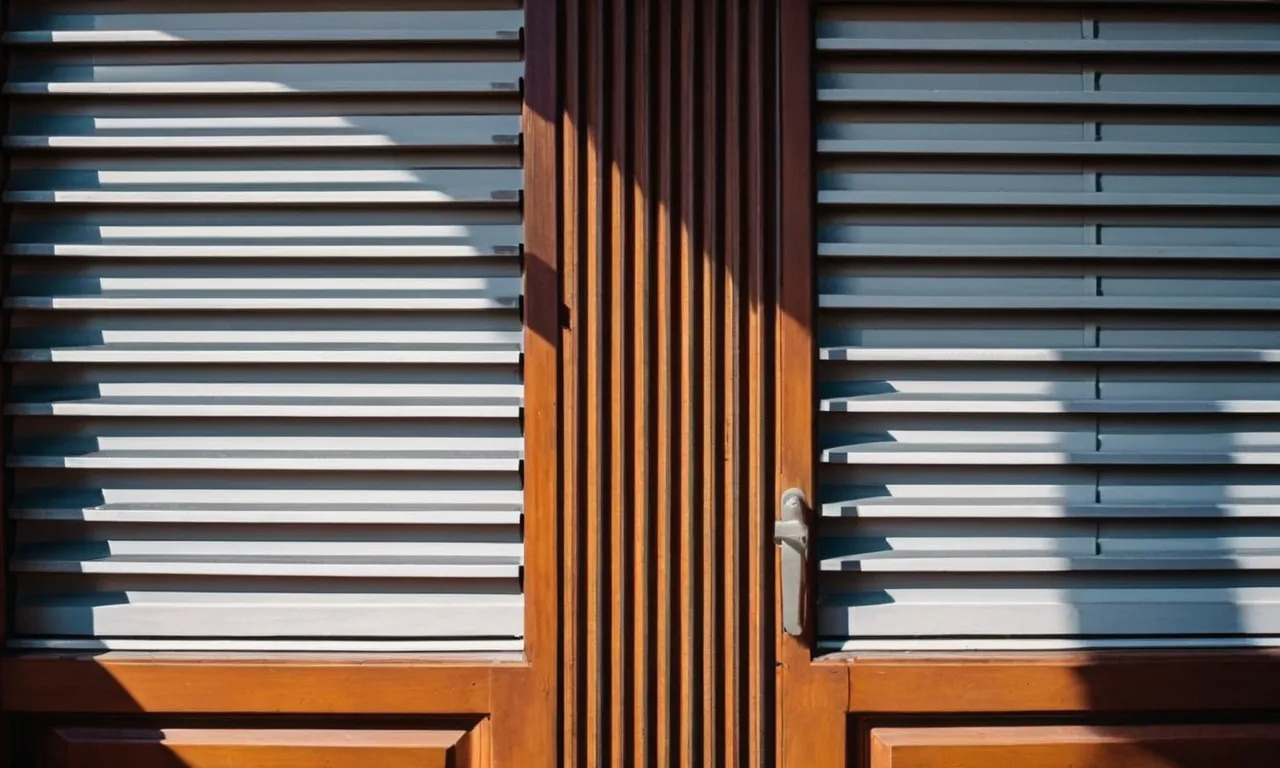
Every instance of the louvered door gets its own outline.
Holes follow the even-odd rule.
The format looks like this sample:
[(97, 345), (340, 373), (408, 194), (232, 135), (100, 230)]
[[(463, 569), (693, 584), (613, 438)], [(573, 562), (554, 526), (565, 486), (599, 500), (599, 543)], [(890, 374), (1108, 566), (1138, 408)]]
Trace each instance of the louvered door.
[(9, 565), (17, 591), (10, 645), (25, 648), (518, 651), (522, 635), (521, 10), (510, 2), (151, 2), (29, 1), (12, 4), (8, 34), (7, 318), (9, 515), (16, 530)]
[(1196, 4), (941, 4), (845, 2), (816, 6), (815, 140), (817, 297), (818, 647), (824, 650), (1226, 645), (1264, 643), (1280, 636), (1280, 375), (1280, 288), (1278, 207), (1280, 203), (1280, 15), (1272, 8)]

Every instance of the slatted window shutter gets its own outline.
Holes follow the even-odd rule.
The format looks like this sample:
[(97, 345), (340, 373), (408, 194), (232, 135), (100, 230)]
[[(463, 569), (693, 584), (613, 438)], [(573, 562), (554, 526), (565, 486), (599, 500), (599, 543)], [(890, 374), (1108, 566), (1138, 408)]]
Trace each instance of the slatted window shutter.
[(1280, 251), (1280, 11), (1260, 4), (831, 2), (819, 5), (815, 24), (820, 487), (820, 644), (827, 649), (1222, 645), (1263, 643), (1280, 637)]
[(188, 2), (23, 0), (10, 9), (8, 82), (6, 285), (10, 500), (16, 535), (9, 566), (18, 591), (12, 645), (23, 648), (518, 651), (522, 635), (521, 123), (522, 12), (513, 0)]

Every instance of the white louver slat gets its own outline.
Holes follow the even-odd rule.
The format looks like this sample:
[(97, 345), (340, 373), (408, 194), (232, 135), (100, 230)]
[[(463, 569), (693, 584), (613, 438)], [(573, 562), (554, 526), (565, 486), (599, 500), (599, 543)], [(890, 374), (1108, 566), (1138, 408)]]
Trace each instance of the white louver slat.
[(817, 187), (820, 644), (829, 649), (1058, 648), (1260, 644), (1280, 641), (1280, 324), (1280, 226), (1280, 137), (1279, 10), (1261, 7), (1143, 3), (944, 4), (825, 2), (817, 7)]
[(17, 534), (8, 566), (17, 584), (13, 648), (164, 650), (514, 651), (522, 648), (522, 175), (520, 146), (523, 14), (516, 0), (328, 2), (112, 3), (23, 0), (9, 12), (5, 202), (11, 224), (5, 241), (9, 440), (5, 453), (14, 484), (7, 511)]

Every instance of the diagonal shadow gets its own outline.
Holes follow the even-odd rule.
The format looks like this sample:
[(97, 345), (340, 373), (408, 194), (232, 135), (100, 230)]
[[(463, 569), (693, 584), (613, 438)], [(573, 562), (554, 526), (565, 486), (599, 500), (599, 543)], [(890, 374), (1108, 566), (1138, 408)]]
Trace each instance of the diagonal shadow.
[[(217, 94), (56, 96), (16, 86), (4, 97), (6, 136), (22, 152), (5, 152), (5, 192), (5, 240), (20, 258), (5, 257), (5, 296), (15, 299), (67, 296), (90, 301), (164, 296), (212, 300), (245, 292), (271, 301), (299, 290), (317, 299), (356, 293), (370, 305), (348, 315), (190, 314), (172, 323), (102, 305), (74, 314), (5, 310), (5, 349), (23, 349), (20, 363), (5, 366), (5, 401), (25, 409), (23, 418), (6, 417), (5, 448), (10, 457), (37, 443), (68, 454), (91, 452), (130, 435), (164, 438), (165, 427), (80, 419), (63, 433), (48, 415), (126, 393), (216, 399), (239, 390), (285, 402), (336, 387), (365, 405), (435, 397), (443, 389), (467, 384), (478, 397), (505, 397), (520, 388), (521, 328), (518, 317), (478, 322), (460, 333), (456, 310), (398, 318), (376, 304), (382, 298), (428, 300), (487, 295), (516, 310), (521, 292), (520, 225), (515, 212), (521, 194), (519, 90), (514, 76), (493, 96), (422, 99), (416, 77), (437, 78), (447, 69), (466, 78), (500, 81), (512, 73), (520, 24), (471, 50), (468, 29), (395, 29), (396, 24), (422, 24), (421, 10), (377, 0), (349, 13), (309, 17), (324, 29), (279, 29), (268, 53), (241, 46), (235, 35), (269, 34), (273, 23), (298, 20), (297, 13), (263, 14), (254, 4), (190, 4), (174, 14), (145, 1), (101, 12), (60, 15), (43, 2), (4, 3), (5, 30), (126, 31), (126, 37), (40, 48), (48, 39), (6, 40), (4, 82), (109, 85), (156, 79), (174, 87), (208, 78), (239, 81), (256, 94), (242, 99)], [(95, 563), (133, 547), (162, 548), (167, 541), (163, 528), (106, 531), (100, 521), (121, 506), (176, 514), (192, 503), (233, 508), (245, 498), (268, 499), (262, 510), (288, 516), (309, 493), (308, 512), (338, 516), (380, 506), (387, 519), (345, 534), (328, 525), (291, 536), (288, 525), (263, 533), (251, 526), (221, 528), (232, 546), (323, 548), (351, 536), (387, 563), (403, 548), (432, 547), (450, 537), (484, 546), (519, 544), (520, 479), (490, 479), (488, 490), (503, 503), (475, 509), (479, 522), (503, 521), (505, 533), (484, 532), (468, 521), (424, 529), (393, 520), (428, 494), (442, 510), (474, 490), (480, 479), (465, 472), (373, 479), (356, 488), (334, 474), (269, 479), (173, 473), (113, 481), (93, 472), (6, 471), (6, 511), (31, 494), (55, 509), (40, 508), (18, 525), (7, 521), (6, 561), (41, 559), (45, 548), (80, 543), (79, 563)], [(233, 732), (228, 721), (167, 715), (114, 678), (104, 662), (124, 656), (109, 617), (156, 585), (107, 577), (87, 597), (84, 573), (51, 576), (53, 597), (8, 578), (8, 639), (20, 643), (36, 635), (104, 665), (82, 664), (73, 679), (2, 680), (12, 720), (3, 745), (21, 765), (243, 764), (254, 758), (191, 741)], [(351, 731), (472, 731), (477, 719), (267, 717), (253, 719), (286, 745), (293, 736)], [(470, 437), (510, 433), (491, 422), (469, 437), (449, 428), (452, 416), (421, 429), (405, 418), (380, 429), (355, 418), (332, 434), (351, 449), (390, 430), (398, 439), (453, 438), (458, 452)], [(266, 383), (258, 371), (275, 333), (295, 338), (301, 363)], [(502, 354), (506, 363), (468, 378), (465, 367), (415, 365), (456, 349)], [(272, 438), (282, 431), (235, 418), (205, 420), (205, 436)], [(177, 578), (165, 586), (244, 596), (261, 586), (232, 579), (220, 585)], [(317, 223), (306, 206), (358, 203), (369, 192), (374, 196), (360, 212)], [(154, 363), (176, 351), (231, 360), (230, 364), (168, 368)], [(142, 366), (60, 365), (92, 352), (153, 361)], [(182, 211), (194, 192), (205, 199), (225, 194), (226, 218)], [(510, 647), (524, 634), (521, 626), (492, 627), (480, 640)], [(424, 587), (394, 579), (381, 597), (415, 599)], [(313, 578), (279, 582), (305, 596), (324, 593)], [(60, 621), (32, 616), (31, 598), (47, 599)], [(327, 764), (324, 749), (302, 744), (298, 761)], [(500, 597), (519, 611), (521, 587), (514, 578)], [(341, 625), (338, 634), (363, 642), (371, 633), (363, 626)], [(106, 534), (103, 540), (73, 541), (72, 525)], [(266, 213), (253, 207), (280, 195), (295, 201)], [(283, 0), (278, 6), (291, 12), (331, 9)], [(437, 592), (488, 591), (446, 580)], [(398, 356), (405, 362), (373, 373), (364, 366)], [(339, 372), (321, 366), (332, 356), (351, 357)], [(193, 483), (205, 489), (200, 498), (174, 499)], [(281, 258), (276, 268), (253, 263), (263, 253)], [(435, 295), (423, 285), (429, 274), (446, 289)], [(83, 715), (33, 715), (81, 706)], [(294, 436), (324, 437), (315, 428), (297, 427)], [(460, 8), (447, 2), (422, 4), (429, 10)]]

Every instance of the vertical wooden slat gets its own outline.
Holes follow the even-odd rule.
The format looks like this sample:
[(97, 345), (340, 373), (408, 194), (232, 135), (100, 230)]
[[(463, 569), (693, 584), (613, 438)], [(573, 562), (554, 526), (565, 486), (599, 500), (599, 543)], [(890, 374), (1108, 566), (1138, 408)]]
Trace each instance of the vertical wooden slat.
[(749, 457), (745, 473), (735, 476), (746, 502), (739, 514), (747, 547), (746, 568), (736, 569), (747, 597), (737, 625), (749, 651), (745, 662), (747, 700), (738, 705), (746, 710), (747, 753), (744, 763), (752, 766), (774, 762), (774, 630), (773, 549), (768, 523), (777, 489), (772, 482), (775, 453), (772, 392), (775, 339), (774, 314), (778, 251), (775, 227), (769, 225), (771, 212), (777, 210), (776, 178), (773, 172), (778, 153), (768, 151), (776, 136), (776, 88), (766, 74), (776, 71), (775, 45), (769, 38), (777, 23), (774, 0), (746, 0), (747, 17), (739, 52), (730, 71), (747, 69), (746, 92), (733, 115), (743, 114), (747, 143), (742, 161), (748, 170), (742, 193), (742, 250), (746, 251), (745, 275), (738, 295), (748, 316), (748, 339), (739, 359), (739, 376), (748, 380), (748, 404), (737, 420), (744, 428), (743, 437)]
[(702, 370), (699, 419), (703, 449), (700, 464), (701, 508), (696, 514), (699, 519), (702, 605), (698, 655), (702, 662), (701, 690), (702, 726), (701, 760), (706, 765), (719, 765), (723, 731), (719, 708), (720, 672), (724, 661), (717, 643), (723, 589), (720, 558), (722, 511), (718, 478), (723, 452), (720, 436), (724, 430), (719, 361), (723, 354), (718, 313), (720, 296), (717, 290), (722, 278), (720, 235), (723, 146), (721, 141), (720, 106), (723, 91), (719, 60), (723, 33), (718, 0), (706, 0), (701, 4), (703, 37), (701, 78), (703, 101), (700, 119), (700, 141), (702, 193), (700, 245), (697, 262), (701, 265), (701, 283), (698, 292)]
[(660, 214), (656, 288), (658, 300), (657, 315), (658, 420), (656, 445), (658, 453), (658, 540), (655, 555), (658, 565), (657, 628), (657, 743), (668, 752), (675, 736), (674, 726), (678, 720), (672, 685), (677, 653), (673, 622), (675, 606), (675, 560), (672, 555), (674, 505), (672, 449), (678, 438), (673, 417), (675, 381), (672, 376), (674, 357), (673, 306), (675, 246), (679, 228), (675, 151), (677, 74), (671, 63), (678, 48), (676, 44), (678, 9), (673, 2), (660, 2), (659, 54), (655, 65), (660, 73), (658, 104), (658, 166), (661, 177), (658, 187)]
[[(589, 117), (586, 164), (587, 208), (585, 213), (586, 247), (582, 255), (586, 274), (585, 306), (586, 370), (586, 506), (587, 560), (586, 670), (588, 691), (607, 690), (607, 656), (610, 638), (604, 629), (611, 597), (608, 582), (610, 574), (607, 547), (608, 484), (607, 425), (609, 398), (606, 388), (607, 352), (604, 339), (608, 329), (604, 305), (607, 298), (603, 266), (607, 253), (607, 204), (604, 198), (608, 169), (603, 160), (609, 120), (606, 73), (606, 4), (599, 2), (586, 3), (587, 55), (587, 113)], [(604, 764), (607, 735), (606, 714), (609, 698), (588, 696), (585, 729), (587, 765)]]
[[(726, 74), (741, 71), (741, 2), (730, 0), (722, 5), (723, 34), (717, 76), (724, 81), (721, 118), (716, 127), (722, 148), (720, 231), (724, 260), (719, 290), (723, 301), (723, 334), (718, 345), (724, 350), (742, 350), (740, 315), (744, 300), (744, 243), (740, 202), (745, 192), (741, 170), (742, 121), (723, 118), (740, 114), (744, 83), (740, 80), (729, 81)], [(750, 634), (742, 625), (743, 588), (732, 574), (743, 574), (741, 539), (743, 483), (753, 480), (742, 473), (742, 419), (723, 419), (723, 458), (720, 474), (724, 502), (721, 540), (714, 543), (724, 555), (719, 569), (725, 572), (720, 648), (715, 651), (722, 658), (723, 680), (720, 693), (723, 722), (723, 763), (739, 765), (742, 759), (739, 745), (742, 724), (740, 680), (743, 669), (743, 638)], [(740, 354), (720, 354), (718, 363), (726, 391), (723, 413), (745, 415), (741, 397)]]
[[(654, 446), (655, 373), (653, 355), (654, 321), (653, 298), (656, 199), (654, 167), (656, 156), (650, 143), (658, 131), (650, 129), (655, 119), (651, 109), (656, 75), (648, 64), (652, 59), (655, 9), (648, 0), (634, 0), (631, 28), (635, 32), (632, 96), (635, 101), (632, 141), (634, 225), (633, 236), (633, 294), (635, 402), (633, 436), (638, 446)], [(655, 653), (650, 632), (655, 617), (653, 593), (654, 503), (655, 459), (653, 450), (639, 450), (634, 458), (633, 599), (633, 635), (631, 639), (633, 667), (632, 737), (634, 765), (649, 766), (655, 758), (653, 740), (654, 724)]]
[(563, 169), (561, 192), (564, 202), (564, 236), (562, 240), (561, 297), (566, 313), (561, 346), (562, 383), (561, 388), (563, 424), (560, 449), (565, 472), (561, 482), (564, 530), (560, 554), (563, 640), (562, 701), (561, 724), (562, 762), (568, 768), (583, 765), (584, 700), (588, 689), (576, 681), (583, 662), (582, 589), (585, 579), (582, 548), (584, 499), (579, 479), (586, 460), (582, 437), (581, 358), (582, 293), (581, 288), (583, 188), (582, 150), (587, 132), (582, 96), (585, 52), (582, 43), (582, 4), (590, 0), (564, 0), (563, 27), (565, 43), (560, 57), (564, 97), (561, 113)]
[(565, 393), (582, 392), (582, 400), (564, 405), (566, 446), (565, 502), (582, 508), (565, 511), (565, 650), (581, 654), (564, 666), (566, 765), (770, 765), (771, 721), (761, 715), (773, 676), (770, 596), (765, 497), (754, 488), (771, 485), (772, 434), (766, 432), (767, 348), (772, 342), (772, 310), (758, 305), (773, 278), (773, 244), (765, 241), (769, 174), (756, 168), (773, 163), (771, 96), (763, 92), (768, 63), (747, 60), (769, 50), (763, 1), (753, 6), (761, 17), (749, 23), (745, 5), (727, 0), (575, 0), (566, 5), (566, 45), (564, 82), (572, 148), (565, 147), (565, 233), (564, 299), (574, 339), (565, 345)]
[(612, 587), (609, 635), (611, 639), (609, 751), (612, 765), (623, 766), (629, 753), (629, 700), (626, 667), (630, 644), (620, 641), (626, 636), (630, 587), (627, 565), (630, 536), (630, 490), (627, 471), (633, 442), (631, 412), (634, 383), (630, 375), (627, 353), (633, 324), (629, 316), (625, 274), (629, 251), (630, 235), (626, 186), (631, 174), (627, 156), (627, 135), (632, 117), (632, 94), (627, 87), (630, 62), (628, 54), (629, 10), (627, 0), (613, 0), (608, 28), (612, 33), (610, 45), (613, 54), (608, 78), (611, 98), (609, 213), (609, 312), (611, 320), (609, 354), (611, 461), (609, 477), (610, 495), (610, 583)]
[(696, 163), (698, 152), (697, 129), (699, 93), (697, 47), (702, 41), (698, 39), (697, 8), (694, 3), (681, 3), (679, 49), (680, 95), (679, 124), (680, 160), (680, 206), (677, 322), (679, 338), (677, 365), (679, 385), (678, 434), (678, 496), (679, 622), (679, 759), (684, 765), (693, 762), (699, 711), (697, 705), (698, 669), (701, 659), (697, 656), (696, 629), (699, 618), (695, 609), (699, 553), (695, 540), (695, 479), (697, 456), (696, 388), (694, 381), (698, 375), (696, 329), (698, 312), (695, 287), (699, 270), (696, 248), (701, 221), (698, 199), (701, 179)]

